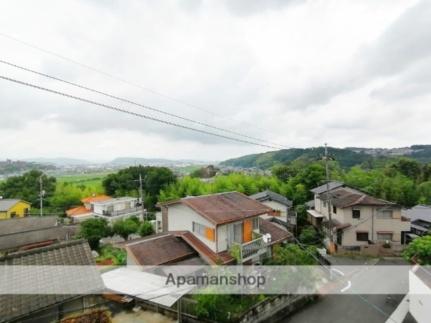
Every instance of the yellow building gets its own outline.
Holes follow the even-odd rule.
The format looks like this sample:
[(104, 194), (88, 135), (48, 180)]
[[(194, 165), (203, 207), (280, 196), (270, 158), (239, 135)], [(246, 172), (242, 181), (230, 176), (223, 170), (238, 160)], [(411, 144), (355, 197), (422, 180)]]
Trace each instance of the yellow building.
[(28, 215), (30, 210), (31, 204), (25, 201), (17, 199), (0, 199), (0, 220), (5, 219), (7, 219), (19, 217), (24, 217)]

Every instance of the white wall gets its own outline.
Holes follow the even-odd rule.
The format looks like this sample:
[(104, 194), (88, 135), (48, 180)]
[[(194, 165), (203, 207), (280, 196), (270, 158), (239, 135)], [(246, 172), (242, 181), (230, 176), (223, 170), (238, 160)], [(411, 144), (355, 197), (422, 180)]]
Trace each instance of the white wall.
[[(192, 223), (196, 222), (208, 227), (215, 229), (215, 225), (210, 222), (190, 208), (182, 204), (176, 204), (168, 206), (168, 231), (178, 231), (185, 230), (193, 232), (193, 228)], [(203, 242), (210, 248), (215, 252), (218, 252), (216, 246), (216, 242), (207, 239), (197, 234), (194, 235)], [(217, 240), (217, 238), (217, 231), (216, 236)]]
[(409, 289), (410, 309), (410, 313), (415, 319), (418, 323), (426, 323), (430, 322), (431, 316), (430, 312), (431, 306), (431, 288), (424, 283), (414, 272), (410, 271), (409, 274)]

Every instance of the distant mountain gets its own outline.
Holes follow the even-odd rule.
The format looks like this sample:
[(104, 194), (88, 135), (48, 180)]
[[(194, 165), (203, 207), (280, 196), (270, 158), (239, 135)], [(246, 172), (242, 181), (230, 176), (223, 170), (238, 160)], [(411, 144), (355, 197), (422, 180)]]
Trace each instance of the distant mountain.
[[(346, 168), (367, 162), (371, 163), (376, 161), (379, 162), (388, 158), (400, 157), (403, 156), (415, 159), (422, 162), (431, 162), (431, 145), (415, 145), (410, 147), (386, 149), (384, 148), (360, 148), (356, 147), (340, 148), (335, 148), (329, 147), (328, 151), (331, 156), (338, 161), (341, 167)], [(295, 160), (299, 160), (310, 161), (322, 159), (324, 152), (324, 147), (319, 147), (315, 148), (295, 148), (256, 154), (248, 155), (237, 158), (227, 160), (220, 163), (221, 166), (230, 167), (251, 168), (255, 167), (263, 169), (269, 168), (277, 164), (281, 164), (291, 162)]]
[(40, 157), (42, 158), (31, 158), (25, 159), (25, 161), (45, 164), (49, 164), (59, 166), (72, 166), (83, 165), (94, 164), (94, 162), (91, 162), (86, 160), (71, 158), (46, 158)]
[(116, 166), (129, 166), (138, 165), (161, 166), (172, 166), (193, 165), (201, 165), (208, 164), (208, 162), (192, 160), (174, 160), (158, 158), (152, 158), (130, 157), (119, 157), (105, 164)]
[(0, 161), (0, 175), (10, 176), (13, 175), (18, 175), (24, 172), (35, 169), (44, 171), (49, 170), (53, 170), (57, 168), (54, 165), (44, 164), (34, 162), (24, 161), (20, 161), (6, 160), (4, 161)]

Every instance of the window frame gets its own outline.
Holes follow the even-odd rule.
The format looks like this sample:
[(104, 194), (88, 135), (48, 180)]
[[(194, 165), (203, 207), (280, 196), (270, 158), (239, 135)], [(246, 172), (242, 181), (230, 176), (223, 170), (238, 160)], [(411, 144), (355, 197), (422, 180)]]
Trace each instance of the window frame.
[[(377, 232), (377, 240), (380, 241), (393, 241), (393, 232)], [(379, 235), (390, 235), (390, 239), (385, 239), (387, 238), (383, 239), (379, 238)]]
[[(369, 240), (369, 232), (367, 231), (356, 231), (356, 241), (364, 242), (368, 242)], [(364, 235), (366, 234), (367, 239), (359, 239), (359, 235)]]
[[(352, 208), (352, 219), (358, 219), (358, 221), (361, 217), (361, 209), (359, 208)], [(359, 212), (359, 215), (357, 216), (355, 216), (355, 212)]]

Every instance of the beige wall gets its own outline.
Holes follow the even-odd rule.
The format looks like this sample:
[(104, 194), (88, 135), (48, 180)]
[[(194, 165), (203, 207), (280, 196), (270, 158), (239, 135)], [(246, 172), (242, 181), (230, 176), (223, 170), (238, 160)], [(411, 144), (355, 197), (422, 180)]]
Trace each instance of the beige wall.
[[(379, 218), (378, 212), (378, 208), (370, 206), (361, 206), (353, 208), (361, 210), (360, 219), (354, 219), (352, 216), (352, 208), (350, 207), (341, 209), (337, 207), (337, 214), (332, 213), (332, 218), (342, 223), (348, 223), (352, 226), (343, 230), (342, 246), (354, 246), (367, 245), (367, 241), (357, 241), (356, 236), (356, 231), (366, 231), (369, 235), (369, 239), (375, 242), (379, 242), (377, 237), (378, 232), (393, 232), (392, 241), (393, 244), (401, 244), (401, 231), (410, 231), (410, 222), (401, 221), (401, 210), (399, 207), (393, 208), (393, 217), (390, 219)], [(328, 217), (327, 207), (324, 207), (323, 202), (315, 196), (315, 210), (327, 217)]]

